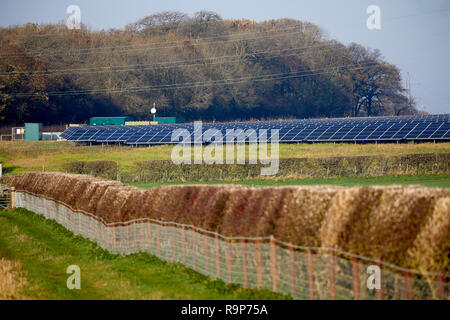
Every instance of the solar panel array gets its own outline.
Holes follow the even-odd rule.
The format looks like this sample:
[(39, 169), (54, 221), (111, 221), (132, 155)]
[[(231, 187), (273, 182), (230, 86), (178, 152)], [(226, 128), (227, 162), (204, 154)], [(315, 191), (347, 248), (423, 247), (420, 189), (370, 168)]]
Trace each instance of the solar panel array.
[(278, 129), (278, 138), (280, 143), (313, 142), (353, 142), (357, 143), (368, 142), (422, 141), (441, 141), (450, 140), (450, 115), (429, 115), (425, 116), (379, 117), (296, 120), (241, 122), (203, 123), (200, 129), (192, 123), (142, 126), (96, 126), (70, 127), (60, 136), (65, 140), (77, 142), (102, 143), (118, 143), (132, 145), (151, 145), (180, 143), (181, 138), (172, 140), (172, 134), (177, 129), (185, 129), (189, 132), (188, 141), (192, 143), (203, 143), (205, 131), (212, 129), (222, 134), (224, 141), (233, 134), (234, 130), (242, 129), (246, 133), (248, 129), (254, 129), (257, 133), (258, 140), (262, 129), (268, 130), (267, 137), (269, 142), (271, 137), (271, 130)]

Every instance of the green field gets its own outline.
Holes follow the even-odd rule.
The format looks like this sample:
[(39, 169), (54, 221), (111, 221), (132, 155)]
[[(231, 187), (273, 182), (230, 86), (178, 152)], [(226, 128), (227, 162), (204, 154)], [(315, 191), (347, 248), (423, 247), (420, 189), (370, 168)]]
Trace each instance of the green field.
[(406, 175), (392, 176), (370, 177), (350, 177), (332, 178), (324, 179), (320, 178), (304, 179), (254, 179), (231, 181), (192, 182), (174, 182), (152, 183), (128, 183), (138, 187), (149, 188), (161, 185), (194, 184), (238, 184), (258, 187), (279, 186), (301, 185), (305, 186), (316, 185), (332, 185), (347, 186), (351, 187), (356, 186), (387, 185), (421, 185), (431, 187), (450, 188), (450, 175), (445, 174), (441, 175)]
[[(3, 165), (6, 174), (18, 174), (29, 171), (60, 171), (66, 163), (77, 161), (88, 161), (103, 160), (116, 161), (123, 172), (127, 172), (137, 161), (156, 160), (170, 160), (173, 146), (157, 146), (138, 148), (133, 148), (125, 146), (81, 146), (73, 145), (67, 142), (57, 142), (47, 141), (33, 142), (17, 141), (15, 142), (0, 142), (0, 161)], [(279, 144), (279, 158), (319, 158), (341, 156), (399, 155), (426, 153), (450, 153), (450, 143), (443, 143), (435, 144), (431, 143), (415, 144), (325, 144)]]
[[(15, 210), (0, 210), (0, 299), (195, 299), (287, 299), (287, 297), (264, 290), (249, 290), (237, 285), (228, 285), (223, 282), (208, 278), (178, 264), (167, 263), (145, 253), (135, 254), (128, 256), (112, 255), (91, 242), (72, 233), (56, 223), (23, 209)], [(66, 285), (67, 277), (66, 268), (70, 265), (78, 265), (81, 270), (81, 290), (69, 290)]]
[[(272, 299), (285, 299), (286, 297), (264, 290), (248, 290), (236, 285), (230, 285), (203, 276), (181, 265), (168, 263), (144, 253), (127, 256), (112, 255), (89, 241), (73, 234), (58, 224), (23, 209), (13, 210), (0, 210), (0, 299)], [(159, 146), (140, 148), (113, 146), (78, 146), (65, 142), (1, 142), (0, 147), (0, 159), (6, 176), (32, 171), (62, 171), (65, 164), (76, 161), (90, 161), (101, 160), (116, 161), (120, 167), (121, 172), (128, 172), (138, 161), (170, 159), (172, 146)], [(149, 183), (129, 183), (138, 187), (149, 188), (160, 185), (187, 184), (237, 184), (253, 186), (323, 185), (359, 186), (382, 185), (402, 185), (409, 184), (435, 187), (450, 188), (450, 174), (430, 174), (426, 175), (401, 175), (362, 177), (318, 178), (273, 178), (212, 181), (208, 182), (184, 181)], [(280, 158), (319, 158), (341, 156), (399, 155), (428, 153), (450, 153), (450, 143), (427, 144), (373, 144), (369, 145), (339, 144), (280, 144)], [(81, 267), (82, 290), (69, 290), (66, 286), (66, 267), (74, 264)]]

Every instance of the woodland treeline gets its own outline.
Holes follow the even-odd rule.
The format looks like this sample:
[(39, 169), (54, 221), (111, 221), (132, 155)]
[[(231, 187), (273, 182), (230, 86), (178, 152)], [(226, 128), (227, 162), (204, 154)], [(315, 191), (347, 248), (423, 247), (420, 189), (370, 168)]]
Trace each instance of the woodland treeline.
[(137, 120), (149, 119), (151, 106), (156, 103), (159, 116), (179, 116), (189, 120), (201, 119), (208, 121), (258, 119), (393, 115), (417, 114), (413, 99), (408, 96), (404, 88), (399, 69), (384, 60), (381, 53), (354, 43), (347, 46), (328, 37), (324, 31), (314, 24), (290, 19), (271, 20), (258, 23), (247, 20), (224, 20), (217, 13), (202, 11), (191, 17), (179, 12), (166, 12), (150, 15), (119, 30), (93, 31), (84, 26), (79, 30), (68, 30), (64, 23), (43, 25), (31, 24), (0, 29), (0, 123), (4, 125), (38, 121), (46, 124), (76, 122), (84, 122), (91, 116), (133, 115)]

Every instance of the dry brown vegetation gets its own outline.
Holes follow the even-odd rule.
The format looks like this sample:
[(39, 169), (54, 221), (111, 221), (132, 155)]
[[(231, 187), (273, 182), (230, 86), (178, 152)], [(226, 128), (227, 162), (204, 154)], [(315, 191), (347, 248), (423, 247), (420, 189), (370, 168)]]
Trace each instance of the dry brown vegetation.
[(56, 173), (28, 173), (13, 178), (12, 184), (19, 190), (23, 190), (61, 201), (75, 208), (84, 210), (103, 218), (107, 222), (127, 221), (136, 218), (147, 217), (162, 220), (190, 224), (226, 235), (243, 236), (266, 236), (272, 234), (278, 239), (299, 245), (332, 247), (407, 267), (422, 270), (449, 273), (450, 231), (450, 190), (415, 186), (395, 186), (350, 188), (325, 186), (258, 188), (230, 185), (161, 186), (147, 190), (87, 176)]
[(23, 298), (20, 292), (28, 283), (26, 278), (22, 274), (22, 266), (18, 262), (7, 260), (0, 256), (0, 300), (21, 299)]

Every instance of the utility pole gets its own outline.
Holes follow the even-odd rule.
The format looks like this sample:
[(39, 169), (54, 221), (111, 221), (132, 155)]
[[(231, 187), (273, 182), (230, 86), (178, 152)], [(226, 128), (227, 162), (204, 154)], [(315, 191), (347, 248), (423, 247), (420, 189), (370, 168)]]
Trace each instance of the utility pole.
[(417, 86), (420, 86), (421, 83), (417, 81), (414, 80), (409, 72), (406, 73), (405, 85), (408, 95), (408, 106), (411, 110), (413, 103), (414, 99), (417, 104), (418, 100), (415, 100), (412, 95), (412, 90), (411, 88), (413, 84)]
[(406, 75), (407, 76), (405, 82), (406, 80), (406, 88), (408, 92), (408, 105), (411, 110), (412, 104), (411, 86), (411, 76), (409, 72), (407, 72)]

